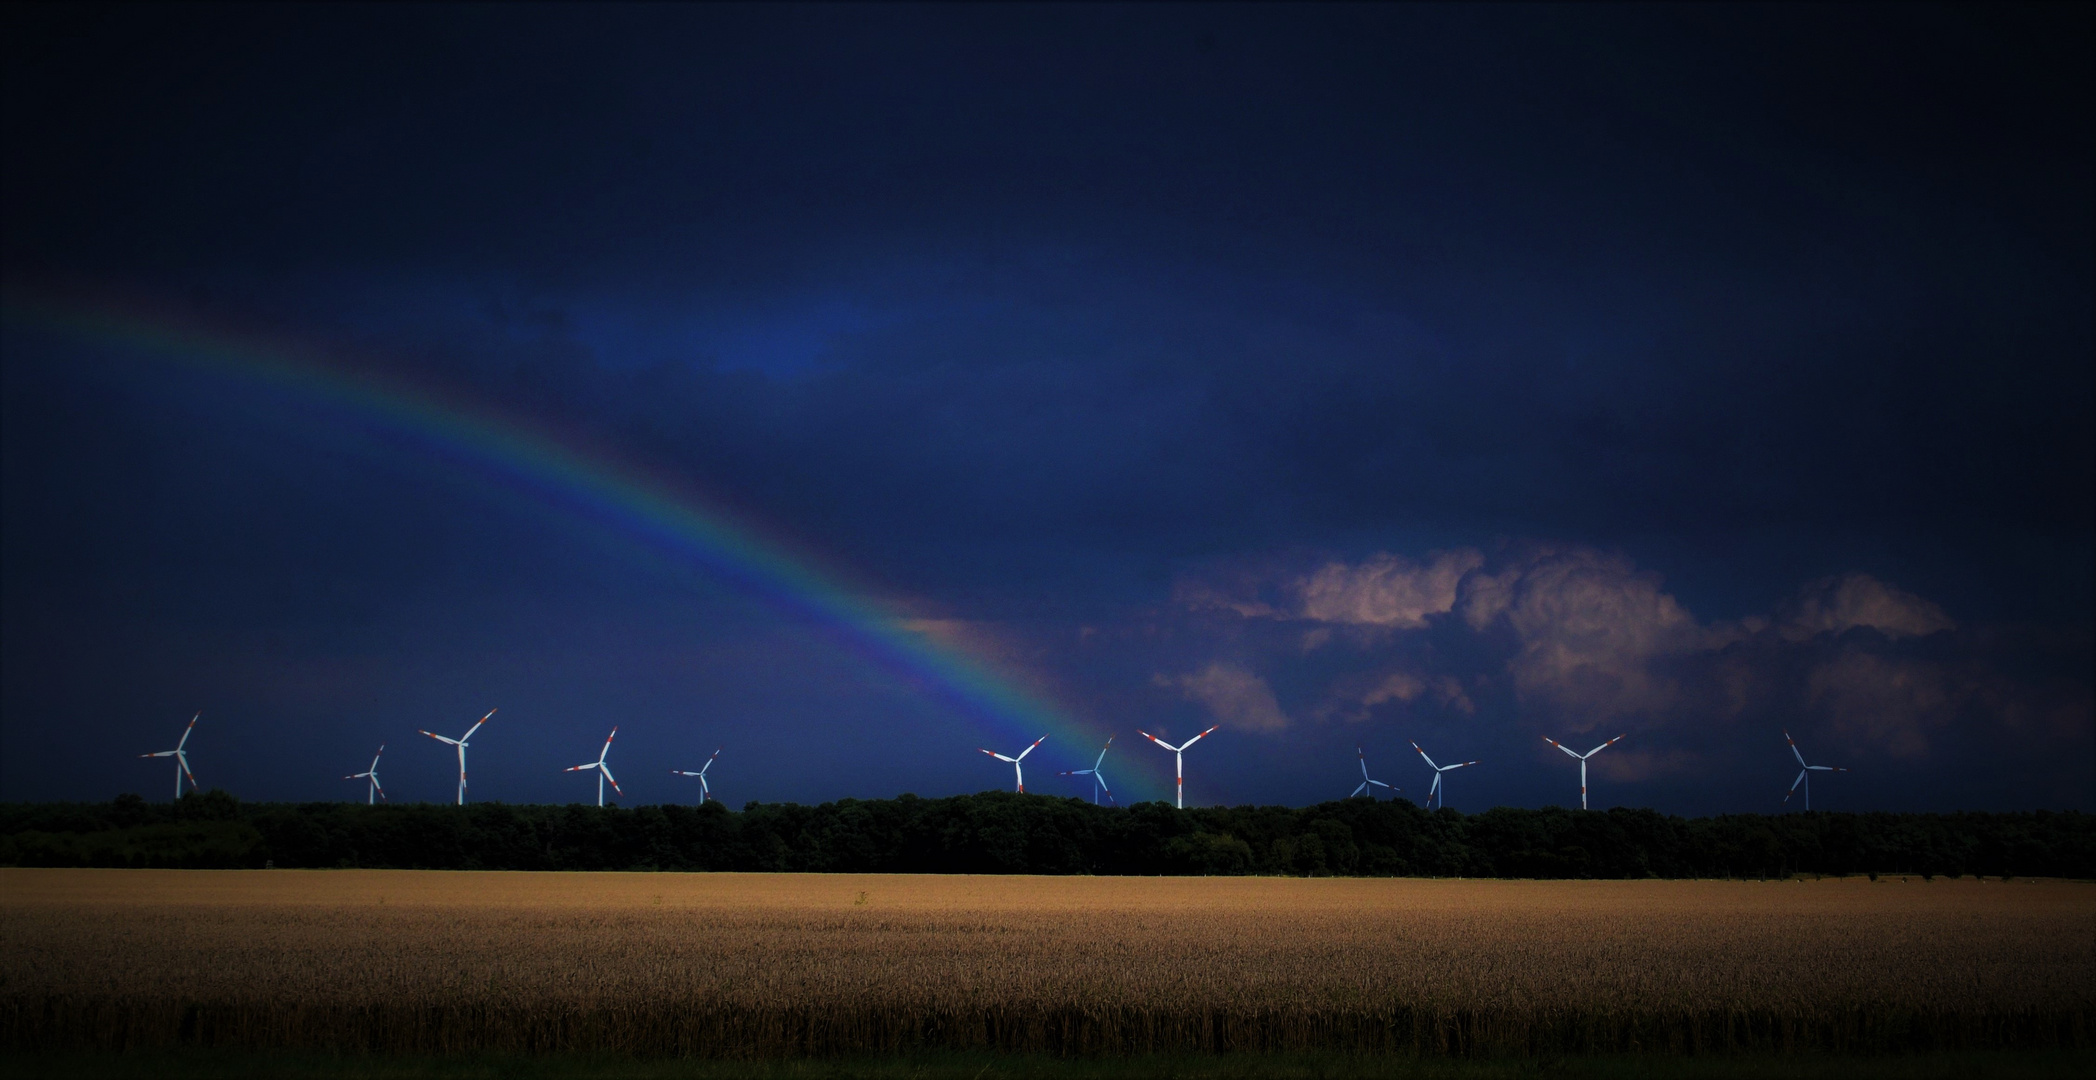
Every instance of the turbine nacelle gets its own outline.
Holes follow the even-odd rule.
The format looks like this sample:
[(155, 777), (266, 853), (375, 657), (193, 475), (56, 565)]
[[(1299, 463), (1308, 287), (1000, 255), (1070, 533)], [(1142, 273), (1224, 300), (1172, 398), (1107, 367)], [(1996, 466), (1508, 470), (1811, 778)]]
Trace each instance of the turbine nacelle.
[(676, 770), (670, 770), (672, 774), (699, 778), (701, 785), (701, 805), (710, 797), (710, 793), (706, 773), (721, 751), (719, 747), (710, 758), (698, 771)]
[(1022, 760), (1043, 742), (1047, 736), (1045, 734), (1015, 756), (1005, 756), (979, 747), (979, 751), (998, 760), (1013, 764), (1015, 769), (1016, 789), (1018, 793), (1024, 793)]
[(1093, 767), (1089, 769), (1060, 772), (1058, 775), (1065, 776), (1088, 775), (1094, 779), (1094, 801), (1096, 806), (1099, 794), (1103, 791), (1106, 795), (1109, 803), (1117, 805), (1111, 792), (1103, 777), (1103, 759), (1114, 738), (1109, 737)]
[(1588, 789), (1586, 763), (1587, 759), (1624, 738), (1624, 733), (1619, 735), (1595, 747), (1584, 754), (1577, 753), (1554, 740), (1544, 737), (1545, 741), (1580, 762), (1581, 792), (1581, 808), (1587, 809), (1587, 793)]
[(367, 771), (346, 776), (342, 779), (355, 779), (364, 778), (369, 780), (369, 788), (367, 792), (367, 805), (386, 798), (376, 772), (377, 765), (385, 747), (383, 743)]
[(1154, 736), (1139, 730), (1139, 734), (1165, 749), (1175, 753), (1176, 807), (1183, 809), (1183, 754), (1185, 750), (1209, 734), (1218, 729), (1219, 724), (1206, 729), (1179, 746), (1173, 746)]
[(171, 750), (138, 755), (142, 758), (155, 758), (174, 757), (176, 764), (174, 796), (178, 801), (182, 794), (182, 784), (185, 777), (189, 780), (192, 792), (200, 787), (187, 764), (185, 748), (187, 740), (201, 716), (200, 712), (194, 715), (178, 741), (177, 747)]
[(1368, 790), (1372, 787), (1380, 787), (1393, 792), (1400, 790), (1386, 783), (1370, 778), (1365, 763), (1365, 752), (1361, 746), (1357, 744), (1357, 753), (1364, 782), (1350, 794), (1348, 798), (1359, 796), (1366, 792), (1370, 798), (1374, 799), (1373, 793)]
[(598, 785), (597, 806), (603, 807), (603, 786), (606, 781), (611, 782), (614, 791), (622, 796), (623, 792), (610, 771), (606, 762), (609, 749), (618, 729), (615, 725), (608, 736), (597, 761), (568, 768), (562, 771), (572, 772), (588, 770), (598, 772)]
[(1784, 731), (1785, 739), (1801, 767), (1800, 772), (1783, 799), (1786, 804), (1791, 796), (1796, 793), (1801, 784), (1805, 790), (1805, 810), (1810, 811), (1809, 771), (1850, 771), (1845, 768), (1807, 764), (1794, 740)]
[(457, 796), (457, 803), (463, 806), (463, 799), (467, 789), (466, 754), (468, 743), (473, 734), (492, 717), (496, 709), (492, 709), (464, 733), (459, 739), (453, 739), (422, 729), (420, 733), (438, 741), (452, 746), (456, 749), (459, 765), (459, 780)]
[(1480, 763), (1474, 760), (1451, 765), (1446, 767), (1438, 766), (1433, 760), (1416, 742), (1412, 742), (1413, 747), (1433, 770), (1435, 774), (1423, 807), (1431, 806), (1437, 796), (1441, 799), (1442, 805), (1445, 809), (1445, 792), (1442, 785), (1442, 773)]

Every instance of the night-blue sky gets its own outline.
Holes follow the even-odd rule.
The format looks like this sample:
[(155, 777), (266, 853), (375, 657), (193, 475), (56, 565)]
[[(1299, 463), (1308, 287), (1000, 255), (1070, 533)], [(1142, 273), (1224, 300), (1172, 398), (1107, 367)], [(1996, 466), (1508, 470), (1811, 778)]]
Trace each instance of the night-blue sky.
[(712, 776), (727, 803), (965, 792), (1009, 785), (1008, 754), (1040, 734), (867, 652), (817, 612), (411, 424), (91, 329), (121, 317), (323, 356), (341, 380), (404, 386), (674, 490), (842, 584), (897, 626), (1057, 709), (1066, 727), (1028, 760), (1029, 789), (1064, 795), (1110, 733), (1109, 779), (1131, 796), (1168, 792), (1171, 757), (1135, 736), (1223, 729), (1188, 754), (1190, 802), (1306, 804), (1357, 785), (1354, 747), (1415, 799), (1428, 775), (1407, 743), (1480, 766), (1451, 775), (1455, 808), (1576, 803), (1576, 767), (1540, 740), (1627, 740), (1595, 758), (1595, 801), (1680, 812), (1775, 811), (1795, 771), (1780, 732), (1849, 772), (1816, 785), (1814, 806), (1835, 809), (2096, 808), (2092, 33), (2086, 9), (1970, 7), (475, 7), (38, 8), (4, 13), (4, 606), (0, 606), (0, 800), (168, 795), (164, 750), (202, 709), (190, 752), (202, 782), (254, 799), (351, 798), (374, 749), (394, 799), (450, 799), (453, 759), (416, 728), (455, 734), (499, 706), (473, 748), (473, 798), (557, 802), (595, 795), (578, 775), (612, 725), (627, 804), (694, 798), (669, 772), (726, 746)]

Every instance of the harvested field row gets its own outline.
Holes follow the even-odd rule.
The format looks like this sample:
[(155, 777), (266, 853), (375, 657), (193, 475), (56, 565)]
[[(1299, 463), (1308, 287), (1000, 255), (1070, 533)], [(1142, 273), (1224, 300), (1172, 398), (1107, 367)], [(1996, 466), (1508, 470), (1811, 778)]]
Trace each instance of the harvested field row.
[(1346, 1048), (1454, 1053), (1831, 1049), (1861, 1051), (2090, 1045), (2096, 1006), (2096, 887), (2061, 882), (1563, 882), (367, 872), (1, 871), (0, 1042), (20, 1048), (228, 1045), (366, 1049), (398, 1052), (608, 1050), (724, 1057), (983, 1048), (1074, 1054)]

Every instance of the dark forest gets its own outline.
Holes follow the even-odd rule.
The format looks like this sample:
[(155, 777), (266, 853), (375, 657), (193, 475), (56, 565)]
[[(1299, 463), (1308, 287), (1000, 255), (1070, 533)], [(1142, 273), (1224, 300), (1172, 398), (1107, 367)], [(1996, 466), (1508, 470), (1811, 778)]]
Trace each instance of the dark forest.
[(1859, 874), (2096, 877), (2096, 818), (2076, 812), (1918, 814), (1822, 812), (1687, 818), (1628, 808), (1594, 811), (1500, 808), (1474, 814), (1420, 808), (1410, 802), (1349, 800), (1303, 807), (1249, 806), (1176, 810), (1163, 802), (1108, 809), (1075, 799), (993, 792), (936, 799), (843, 800), (814, 806), (755, 802), (734, 813), (719, 803), (601, 808), (589, 805), (253, 803), (213, 790), (166, 805), (124, 795), (109, 803), (0, 804), (0, 865), (201, 868), (345, 868), (1153, 875), (1439, 876), (1525, 878), (1755, 878)]

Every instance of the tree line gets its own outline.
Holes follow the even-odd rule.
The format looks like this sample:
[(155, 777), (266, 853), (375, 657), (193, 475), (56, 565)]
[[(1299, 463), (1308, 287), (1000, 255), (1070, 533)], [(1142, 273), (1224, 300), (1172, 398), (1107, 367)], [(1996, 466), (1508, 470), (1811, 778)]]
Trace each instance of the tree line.
[(247, 803), (215, 790), (160, 804), (128, 794), (108, 803), (0, 804), (0, 866), (740, 871), (1147, 875), (1442, 876), (1525, 878), (1779, 878), (1803, 873), (2096, 877), (2096, 817), (2078, 812), (1740, 814), (1688, 819), (1643, 809), (1582, 810), (1498, 808), (1475, 814), (1359, 799), (1307, 806), (1176, 809), (1161, 801), (1108, 809), (1077, 799), (995, 792), (940, 798), (848, 799), (824, 804), (752, 803), (735, 813), (720, 804), (640, 806), (474, 804)]

